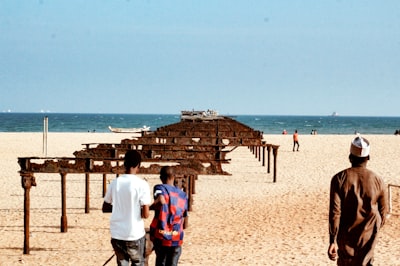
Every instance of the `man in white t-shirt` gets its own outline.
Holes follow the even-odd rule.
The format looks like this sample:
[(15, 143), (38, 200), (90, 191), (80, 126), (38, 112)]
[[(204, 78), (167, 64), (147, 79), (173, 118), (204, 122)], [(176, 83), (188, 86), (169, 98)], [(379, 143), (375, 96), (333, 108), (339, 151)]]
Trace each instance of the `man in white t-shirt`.
[(130, 150), (125, 155), (124, 161), (125, 173), (112, 181), (108, 188), (104, 199), (103, 208), (103, 212), (112, 212), (110, 219), (111, 242), (116, 256), (118, 265), (128, 265), (131, 260), (131, 265), (144, 266), (145, 235), (144, 222), (142, 218), (149, 218), (149, 206), (151, 202), (150, 190), (147, 182), (136, 175), (139, 171), (141, 160), (140, 154), (135, 150)]

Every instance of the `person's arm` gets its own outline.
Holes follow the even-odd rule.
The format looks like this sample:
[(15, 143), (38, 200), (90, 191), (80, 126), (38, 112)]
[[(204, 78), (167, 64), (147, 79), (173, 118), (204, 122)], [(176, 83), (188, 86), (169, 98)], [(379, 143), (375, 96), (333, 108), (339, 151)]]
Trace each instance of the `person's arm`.
[(154, 200), (150, 207), (150, 210), (158, 210), (162, 204), (165, 204), (165, 199), (163, 195), (163, 192), (164, 190), (162, 185), (156, 185), (154, 188), (154, 192), (153, 194)]
[(111, 213), (112, 211), (112, 204), (109, 203), (105, 201), (103, 202), (102, 211), (104, 213)]
[(337, 247), (336, 243), (331, 243), (328, 248), (328, 256), (330, 260), (335, 261), (337, 258)]
[(150, 208), (150, 210), (157, 210), (159, 209), (161, 205), (166, 203), (165, 198), (163, 195), (159, 194), (151, 205)]
[(139, 202), (140, 202), (141, 208), (140, 207), (141, 214), (141, 218), (148, 218), (150, 214), (150, 208), (151, 198), (150, 189), (148, 184), (146, 180), (142, 191)]
[(141, 217), (144, 218), (148, 218), (150, 214), (150, 210), (149, 205), (143, 205), (141, 208)]
[(377, 204), (378, 202), (378, 209), (382, 219), (381, 226), (382, 226), (385, 224), (387, 212), (388, 212), (388, 200), (387, 191), (383, 182), (384, 181), (381, 181), (382, 183), (381, 195), (380, 196), (378, 199)]
[(112, 211), (112, 201), (113, 203), (112, 196), (112, 192), (111, 192), (114, 185), (114, 182), (111, 182), (107, 189), (106, 193), (103, 200), (102, 211), (104, 213), (111, 213)]
[(335, 177), (334, 177), (331, 182), (330, 194), (329, 215), (329, 242), (328, 255), (329, 259), (333, 260), (333, 261), (337, 259), (337, 246), (336, 241), (337, 235), (339, 228), (341, 212), (341, 200), (338, 193), (339, 187), (338, 183)]

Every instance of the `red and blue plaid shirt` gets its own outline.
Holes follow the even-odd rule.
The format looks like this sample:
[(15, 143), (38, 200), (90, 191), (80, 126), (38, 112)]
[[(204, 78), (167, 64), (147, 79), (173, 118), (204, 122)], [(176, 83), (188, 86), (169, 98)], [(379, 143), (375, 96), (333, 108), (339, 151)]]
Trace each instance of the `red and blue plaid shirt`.
[(180, 189), (176, 187), (165, 184), (161, 184), (154, 187), (154, 197), (155, 199), (160, 195), (164, 196), (165, 200), (165, 204), (162, 204), (159, 209), (155, 211), (155, 215), (150, 226), (150, 233), (151, 239), (155, 244), (159, 244), (163, 246), (182, 246), (184, 234), (183, 225), (184, 219), (187, 215), (188, 205), (187, 194)]

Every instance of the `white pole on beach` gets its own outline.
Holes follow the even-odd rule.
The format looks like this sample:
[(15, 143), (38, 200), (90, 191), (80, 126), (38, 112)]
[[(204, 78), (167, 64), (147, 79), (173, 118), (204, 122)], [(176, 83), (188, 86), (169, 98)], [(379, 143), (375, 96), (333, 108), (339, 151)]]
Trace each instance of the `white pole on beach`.
[(44, 156), (47, 156), (47, 141), (48, 125), (48, 118), (46, 115), (44, 118), (43, 138), (43, 152)]

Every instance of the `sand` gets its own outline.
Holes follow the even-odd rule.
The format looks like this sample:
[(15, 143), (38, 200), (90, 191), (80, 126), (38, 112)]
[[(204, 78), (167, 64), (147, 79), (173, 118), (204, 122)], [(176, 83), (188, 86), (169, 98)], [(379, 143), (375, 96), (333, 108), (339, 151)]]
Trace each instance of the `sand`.
[[(328, 236), (328, 207), (330, 178), (337, 172), (349, 166), (348, 157), (349, 145), (354, 135), (300, 135), (300, 152), (292, 152), (292, 140), (290, 135), (265, 135), (266, 142), (280, 145), (278, 152), (277, 183), (273, 183), (273, 176), (246, 147), (240, 147), (227, 156), (233, 160), (222, 168), (233, 175), (227, 176), (199, 176), (196, 185), (193, 210), (190, 214), (180, 265), (336, 265), (327, 258)], [(31, 188), (30, 255), (23, 255), (24, 233), (23, 190), (19, 173), (18, 157), (43, 155), (43, 135), (39, 133), (0, 133), (1, 198), (0, 203), (0, 265), (103, 265), (113, 254), (110, 242), (109, 225), (109, 214), (101, 213), (102, 197), (102, 175), (91, 175), (90, 196), (90, 213), (84, 213), (85, 199), (84, 175), (67, 175), (67, 208), (68, 232), (60, 233), (61, 203), (61, 183), (59, 174), (35, 174), (37, 186)], [(369, 167), (382, 176), (387, 184), (400, 185), (400, 168), (398, 162), (400, 155), (400, 137), (392, 135), (365, 135), (371, 141), (371, 159)], [(382, 230), (375, 254), (375, 265), (400, 265), (400, 188), (393, 188), (393, 212)], [(121, 139), (130, 138), (131, 134), (97, 133), (48, 133), (47, 156), (73, 156), (73, 152), (83, 148), (82, 143), (119, 143)], [(151, 187), (159, 181), (157, 175), (140, 175), (148, 180)], [(150, 258), (150, 265), (154, 265), (154, 253)], [(113, 260), (106, 265), (117, 265)], [(150, 218), (145, 221), (147, 226), (150, 222)]]

